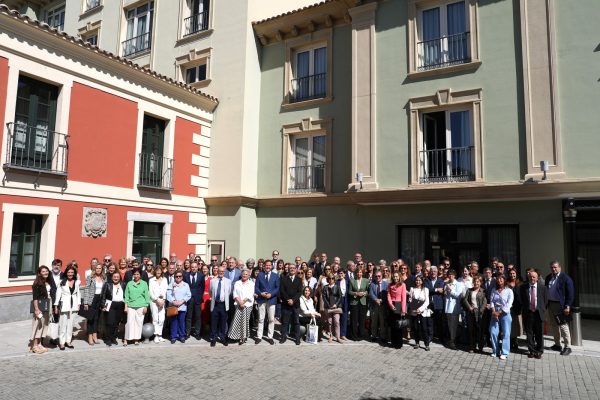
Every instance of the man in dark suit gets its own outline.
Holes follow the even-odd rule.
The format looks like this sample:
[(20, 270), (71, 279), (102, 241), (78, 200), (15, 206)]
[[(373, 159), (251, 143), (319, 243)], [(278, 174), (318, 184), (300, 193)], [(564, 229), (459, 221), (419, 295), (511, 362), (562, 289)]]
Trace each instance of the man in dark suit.
[[(241, 269), (237, 268), (237, 259), (234, 257), (229, 257), (227, 261), (227, 267), (224, 273), (224, 277), (228, 279), (231, 283), (230, 293), (231, 293), (229, 301), (230, 304), (234, 304), (233, 299), (233, 289), (235, 282), (241, 279)], [(228, 326), (232, 323), (235, 313), (235, 307), (230, 307), (228, 313)]]
[(438, 277), (438, 270), (435, 265), (430, 267), (430, 275), (425, 281), (424, 285), (428, 290), (430, 298), (430, 307), (433, 311), (433, 322), (434, 328), (432, 331), (432, 337), (428, 338), (431, 343), (434, 335), (442, 343), (444, 343), (446, 339), (446, 332), (444, 318), (444, 291), (445, 283), (443, 279)]
[(126, 272), (123, 280), (126, 286), (128, 284), (127, 283), (133, 279), (133, 275), (134, 271), (140, 271), (141, 275), (141, 279), (145, 281), (148, 285), (149, 281), (149, 278), (147, 272), (142, 270), (140, 264), (141, 263), (137, 260), (133, 260), (132, 263), (132, 269)]
[(192, 321), (194, 324), (194, 336), (197, 340), (201, 340), (201, 323), (202, 319), (201, 314), (201, 307), (203, 302), (203, 298), (205, 286), (205, 277), (198, 269), (198, 265), (195, 261), (190, 264), (191, 271), (184, 273), (184, 281), (189, 285), (192, 297), (188, 300), (185, 328), (186, 338), (190, 337), (192, 333)]
[(274, 343), (273, 338), (274, 330), (275, 310), (280, 288), (280, 279), (277, 273), (272, 272), (272, 260), (266, 260), (264, 264), (264, 272), (259, 273), (255, 285), (255, 292), (258, 297), (257, 299), (259, 314), (259, 318), (257, 334), (255, 341), (256, 344), (260, 343), (263, 333), (265, 316), (268, 316), (268, 332), (266, 341), (273, 346)]
[[(573, 280), (561, 270), (561, 266), (558, 261), (554, 261), (549, 264), (552, 272), (546, 277), (545, 284), (548, 290), (548, 313), (547, 318), (548, 328), (553, 334), (555, 343), (551, 350), (560, 351), (560, 354), (566, 356), (571, 354), (570, 342), (571, 340), (569, 326), (567, 319), (570, 317), (571, 307), (574, 301), (574, 287)], [(555, 318), (560, 315), (562, 315), (564, 323), (558, 324)], [(563, 338), (564, 346), (561, 351), (560, 339)]]
[(548, 300), (546, 287), (538, 282), (539, 273), (533, 269), (528, 272), (528, 282), (521, 285), (520, 290), (521, 308), (522, 316), (525, 327), (529, 354), (529, 358), (541, 359), (544, 350), (543, 323), (545, 319), (546, 307)]
[(300, 345), (299, 306), (299, 301), (303, 287), (302, 280), (297, 277), (296, 276), (297, 269), (295, 265), (290, 263), (288, 266), (288, 275), (281, 278), (280, 283), (280, 298), (282, 302), (282, 306), (281, 310), (282, 314), (281, 335), (280, 343), (286, 342), (288, 329), (291, 321), (292, 327), (292, 331), (294, 332), (296, 345)]

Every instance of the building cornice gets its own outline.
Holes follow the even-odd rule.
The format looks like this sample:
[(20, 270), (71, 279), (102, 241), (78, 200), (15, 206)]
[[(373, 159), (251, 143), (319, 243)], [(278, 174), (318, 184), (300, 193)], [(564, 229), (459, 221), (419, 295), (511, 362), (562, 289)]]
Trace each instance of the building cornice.
[(116, 75), (153, 89), (172, 97), (192, 104), (212, 113), (218, 104), (218, 99), (188, 85), (158, 73), (148, 68), (142, 67), (125, 58), (121, 57), (92, 45), (80, 39), (57, 30), (40, 21), (34, 20), (15, 11), (0, 3), (0, 22), (1, 30), (18, 37), (24, 37), (42, 45), (46, 48), (54, 50), (79, 60), (83, 60), (100, 65), (108, 71)]
[(416, 185), (401, 189), (386, 189), (329, 194), (286, 195), (266, 197), (228, 196), (205, 197), (206, 207), (217, 206), (242, 206), (254, 208), (269, 207), (326, 206), (337, 205), (393, 205), (431, 203), (487, 202), (508, 201), (543, 200), (600, 196), (600, 177), (582, 180), (534, 181), (512, 182), (488, 184), (473, 182), (443, 185)]

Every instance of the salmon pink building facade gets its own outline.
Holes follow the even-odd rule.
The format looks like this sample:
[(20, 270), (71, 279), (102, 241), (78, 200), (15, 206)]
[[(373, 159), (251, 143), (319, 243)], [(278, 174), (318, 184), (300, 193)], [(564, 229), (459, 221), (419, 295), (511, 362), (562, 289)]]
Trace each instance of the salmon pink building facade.
[(115, 261), (121, 257), (149, 255), (154, 259), (174, 253), (183, 256), (190, 252), (206, 255), (206, 211), (204, 201), (208, 184), (211, 123), (217, 100), (187, 85), (177, 82), (19, 14), (0, 7), (0, 175), (0, 320), (16, 319), (13, 312), (27, 312), (29, 307), (19, 306), (29, 301), (31, 283), (38, 265), (50, 265), (53, 259), (78, 260), (82, 277), (91, 258), (110, 253)]

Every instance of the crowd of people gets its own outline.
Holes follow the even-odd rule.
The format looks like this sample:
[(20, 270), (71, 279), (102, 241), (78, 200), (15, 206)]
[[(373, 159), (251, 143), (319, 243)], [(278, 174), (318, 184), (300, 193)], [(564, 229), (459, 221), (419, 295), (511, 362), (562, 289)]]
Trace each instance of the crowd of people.
[(574, 297), (574, 283), (557, 261), (551, 261), (549, 274), (543, 279), (538, 269), (528, 268), (523, 282), (518, 268), (493, 258), (489, 267), (481, 268), (476, 260), (456, 271), (447, 257), (437, 266), (426, 260), (411, 267), (402, 260), (367, 262), (359, 252), (343, 266), (338, 256), (329, 261), (326, 253), (316, 253), (308, 262), (297, 256), (293, 262), (284, 262), (276, 249), (271, 258), (245, 261), (231, 257), (220, 260), (214, 255), (207, 264), (192, 252), (184, 261), (173, 254), (170, 259), (162, 258), (155, 264), (148, 256), (141, 260), (121, 258), (116, 263), (108, 253), (101, 262), (94, 257), (81, 278), (77, 261), (70, 261), (64, 269), (61, 259), (53, 260), (51, 267), (40, 266), (33, 284), (31, 309), (33, 318), (30, 350), (35, 353), (47, 352), (43, 342), (51, 326), (57, 332), (50, 342), (61, 349), (72, 348), (74, 315), (86, 318), (87, 342), (92, 346), (99, 343), (99, 332), (107, 346), (139, 344), (142, 339), (144, 324), (152, 324), (154, 342), (184, 342), (191, 337), (201, 341), (204, 327), (209, 327), (208, 339), (212, 347), (236, 342), (241, 346), (251, 339), (257, 344), (263, 341), (275, 345), (275, 321), (280, 321), (278, 341), (283, 344), (288, 338), (299, 345), (309, 326), (318, 326), (318, 334), (312, 341), (338, 342), (369, 340), (399, 349), (406, 343), (417, 349), (430, 350), (430, 343), (436, 341), (451, 349), (483, 353), (486, 346), (491, 348), (491, 356), (506, 360), (510, 352), (519, 349), (518, 336), (526, 332), (527, 357), (541, 359), (544, 351), (544, 322), (555, 339), (552, 349), (566, 356), (571, 353), (569, 323)]

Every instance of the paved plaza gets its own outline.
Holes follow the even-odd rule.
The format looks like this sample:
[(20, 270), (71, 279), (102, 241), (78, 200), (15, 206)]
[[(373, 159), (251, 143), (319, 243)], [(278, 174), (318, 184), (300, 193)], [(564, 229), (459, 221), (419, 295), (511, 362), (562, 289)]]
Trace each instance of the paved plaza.
[(435, 344), (429, 353), (406, 345), (400, 351), (365, 342), (340, 344), (296, 345), (288, 341), (285, 345), (252, 344), (209, 347), (208, 342), (191, 340), (184, 344), (146, 344), (135, 346), (108, 348), (103, 344), (91, 347), (81, 340), (74, 341), (75, 350), (59, 351), (53, 348), (45, 355), (25, 355), (26, 344), (22, 338), (18, 349), (10, 343), (7, 327), (23, 330), (29, 321), (0, 325), (0, 373), (3, 377), (2, 398), (37, 399), (59, 398), (64, 399), (149, 398), (172, 399), (198, 398), (221, 399), (281, 399), (300, 398), (323, 399), (545, 399), (600, 399), (600, 358), (597, 352), (577, 349), (568, 358), (548, 350), (542, 360), (534, 360), (520, 354), (511, 354), (507, 362), (488, 356), (448, 350)]

